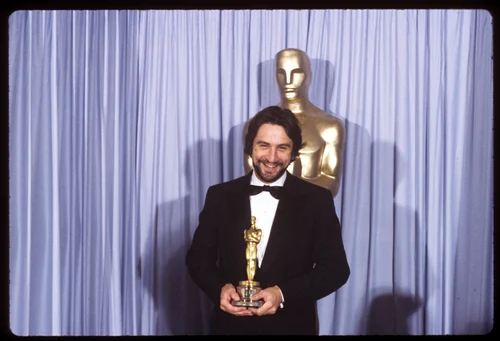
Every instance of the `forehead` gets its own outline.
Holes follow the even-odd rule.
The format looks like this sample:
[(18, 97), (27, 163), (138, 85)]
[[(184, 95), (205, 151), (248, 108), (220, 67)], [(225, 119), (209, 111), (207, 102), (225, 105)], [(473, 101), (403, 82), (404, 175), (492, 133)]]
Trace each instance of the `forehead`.
[(284, 51), (279, 54), (276, 59), (276, 64), (277, 68), (288, 69), (300, 68), (304, 68), (306, 66), (306, 62), (303, 55), (301, 53), (294, 51)]
[(282, 126), (268, 123), (263, 123), (259, 128), (255, 137), (254, 142), (266, 142), (266, 143), (279, 145), (280, 144), (292, 144), (292, 140), (290, 138), (286, 133), (285, 129)]

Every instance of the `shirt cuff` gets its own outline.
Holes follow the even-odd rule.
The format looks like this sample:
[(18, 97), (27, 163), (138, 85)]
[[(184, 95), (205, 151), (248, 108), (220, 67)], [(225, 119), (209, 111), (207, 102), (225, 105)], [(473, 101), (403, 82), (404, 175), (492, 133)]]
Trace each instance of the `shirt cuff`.
[(284, 297), (282, 292), (280, 288), (277, 286), (279, 290), (281, 295), (281, 299), (280, 308), (283, 308), (284, 307), (283, 302), (284, 304)]

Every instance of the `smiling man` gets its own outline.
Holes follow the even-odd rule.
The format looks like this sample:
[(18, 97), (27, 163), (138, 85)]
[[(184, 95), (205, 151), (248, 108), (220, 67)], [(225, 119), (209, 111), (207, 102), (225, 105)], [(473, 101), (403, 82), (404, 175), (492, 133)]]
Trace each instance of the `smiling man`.
[[(288, 166), (296, 160), (303, 145), (301, 127), (297, 118), (290, 110), (273, 105), (257, 113), (248, 124), (244, 150), (252, 159), (253, 169), (246, 175), (237, 179), (212, 186), (208, 189), (204, 206), (199, 217), (199, 223), (186, 257), (188, 271), (195, 282), (215, 303), (211, 320), (211, 334), (240, 335), (316, 335), (316, 301), (335, 291), (345, 284), (350, 274), (341, 235), (341, 231), (331, 192), (323, 187), (313, 184), (291, 174), (287, 170)], [(264, 301), (260, 308), (236, 306), (230, 302), (240, 300), (236, 287), (240, 281), (246, 278), (246, 267), (244, 231), (250, 226), (251, 216), (256, 217), (256, 225), (262, 231), (257, 251), (257, 266), (254, 278), (263, 289), (251, 298)]]

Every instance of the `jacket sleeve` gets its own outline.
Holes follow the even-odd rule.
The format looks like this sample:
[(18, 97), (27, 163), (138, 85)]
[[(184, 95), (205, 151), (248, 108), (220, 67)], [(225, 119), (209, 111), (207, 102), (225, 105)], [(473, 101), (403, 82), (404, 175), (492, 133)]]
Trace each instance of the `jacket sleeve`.
[(199, 223), (195, 231), (192, 242), (186, 256), (186, 264), (190, 275), (196, 284), (206, 293), (217, 307), (220, 303), (220, 298), (221, 288), (228, 282), (220, 272), (217, 266), (218, 252), (218, 245), (219, 241), (217, 224), (216, 197), (213, 187), (210, 187), (207, 192), (203, 209), (200, 213), (199, 218)]
[(313, 206), (317, 209), (310, 213), (315, 215), (314, 222), (315, 233), (313, 239), (313, 256), (314, 266), (307, 272), (295, 277), (290, 278), (278, 284), (282, 291), (285, 302), (295, 300), (317, 300), (328, 295), (342, 287), (347, 281), (350, 275), (350, 269), (348, 264), (344, 247), (342, 240), (341, 231), (339, 220), (336, 214), (332, 194), (326, 190), (314, 195), (316, 199)]

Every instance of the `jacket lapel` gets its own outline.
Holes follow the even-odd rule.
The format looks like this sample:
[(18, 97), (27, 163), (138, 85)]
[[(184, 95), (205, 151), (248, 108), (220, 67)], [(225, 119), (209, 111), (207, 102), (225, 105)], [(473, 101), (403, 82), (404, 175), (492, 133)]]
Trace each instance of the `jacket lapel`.
[(262, 265), (258, 272), (260, 277), (264, 276), (267, 270), (271, 268), (277, 257), (283, 243), (286, 243), (287, 229), (296, 228), (296, 224), (293, 223), (297, 218), (297, 214), (300, 210), (301, 201), (301, 197), (300, 193), (296, 192), (295, 188), (293, 184), (294, 180), (292, 175), (288, 173), (287, 178), (284, 184), (273, 222)]
[(243, 230), (250, 228), (250, 216), (251, 212), (250, 207), (250, 201), (248, 191), (248, 187), (250, 180), (251, 172), (245, 176), (238, 179), (233, 187), (232, 187), (230, 195), (226, 198), (227, 202), (227, 212), (230, 222), (235, 225), (228, 227), (236, 230), (235, 237), (235, 245), (241, 245), (241, 252), (242, 257), (245, 257), (245, 251), (246, 243), (245, 245)]

